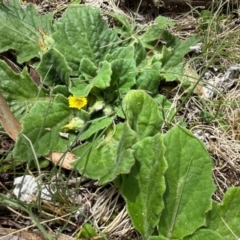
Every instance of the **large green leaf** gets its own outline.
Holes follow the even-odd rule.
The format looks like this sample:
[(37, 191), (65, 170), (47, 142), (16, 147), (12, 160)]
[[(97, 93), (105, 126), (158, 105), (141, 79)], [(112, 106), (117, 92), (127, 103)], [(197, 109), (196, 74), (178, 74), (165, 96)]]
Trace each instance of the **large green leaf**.
[(109, 182), (113, 180), (120, 174), (125, 173), (129, 173), (131, 168), (134, 163), (133, 151), (131, 147), (134, 143), (136, 139), (136, 133), (126, 124), (118, 124), (115, 129), (107, 132), (105, 138), (96, 139), (93, 143), (89, 142), (81, 146), (72, 152), (79, 158), (73, 164), (78, 171), (82, 174), (91, 178), (99, 180), (99, 184), (103, 184)]
[(130, 59), (130, 60), (134, 59), (134, 47), (132, 46), (129, 46), (125, 47), (119, 47), (114, 51), (113, 52), (106, 55), (105, 58), (106, 61), (111, 62), (118, 59)]
[(240, 219), (240, 206), (239, 202), (240, 198), (240, 189), (239, 187), (235, 187), (233, 188), (229, 188), (226, 193), (225, 192), (224, 198), (221, 203), (213, 202), (213, 206), (212, 209), (207, 216), (208, 224), (208, 228), (216, 232), (221, 235), (224, 240), (232, 240), (239, 239), (240, 237), (240, 229), (239, 225)]
[(65, 58), (59, 51), (54, 48), (48, 50), (43, 56), (40, 64), (37, 69), (41, 76), (42, 82), (50, 86), (54, 86), (59, 84), (63, 84), (68, 85), (69, 83), (69, 78), (71, 73), (71, 69), (68, 65)]
[(165, 188), (164, 173), (167, 167), (166, 161), (164, 157), (165, 148), (163, 144), (163, 140), (161, 134), (157, 134), (153, 137), (147, 137), (133, 146), (135, 152), (134, 154), (136, 161), (129, 174), (127, 175), (123, 175), (122, 192), (127, 204), (127, 208), (134, 225), (137, 230), (147, 239), (152, 233), (159, 221), (160, 214), (164, 206), (162, 198)]
[(6, 51), (10, 49), (16, 50), (18, 62), (21, 63), (27, 61), (45, 51), (52, 46), (53, 42), (50, 36), (53, 30), (52, 27), (52, 23), (53, 13), (44, 15), (38, 14), (36, 10), (35, 5), (29, 4), (24, 8), (20, 5), (19, 0), (10, 0), (4, 4), (3, 1), (0, 5), (0, 52)]
[(77, 6), (73, 7), (70, 7), (65, 11), (63, 15), (55, 24), (56, 32), (53, 37), (54, 37), (56, 43), (55, 47), (64, 55), (69, 65), (77, 75), (80, 63), (82, 58), (88, 58), (96, 65), (103, 60), (105, 55), (115, 49), (119, 40), (116, 33), (108, 28), (106, 21), (102, 19), (99, 9), (95, 9), (89, 6)]
[(30, 110), (33, 105), (39, 100), (44, 101), (49, 100), (47, 92), (36, 85), (30, 77), (28, 73), (26, 67), (22, 73), (16, 73), (10, 68), (8, 66), (4, 61), (0, 60), (0, 74), (1, 78), (0, 83), (0, 89), (3, 95), (11, 109), (17, 118), (21, 118), (26, 112)]
[(177, 126), (170, 129), (164, 137), (164, 143), (167, 148), (165, 157), (168, 163), (168, 169), (165, 174), (166, 184), (167, 189), (164, 195), (164, 199), (165, 207), (162, 213), (159, 225), (159, 233), (164, 236), (170, 238), (182, 238), (195, 232), (200, 227), (205, 225), (205, 213), (211, 209), (211, 197), (215, 189), (212, 177), (212, 161), (202, 143), (187, 130), (186, 130)]
[(208, 229), (199, 229), (201, 230), (197, 230), (196, 232), (189, 236), (183, 239), (186, 240), (205, 240), (203, 239), (212, 240), (225, 240), (225, 238), (224, 238), (216, 232)]
[(138, 136), (140, 140), (144, 138), (149, 136), (153, 136), (159, 132), (163, 121), (158, 112), (158, 108), (157, 104), (148, 94), (141, 90), (132, 90), (128, 92), (123, 100), (123, 110), (125, 114), (128, 123), (132, 129), (138, 133)]
[[(22, 120), (23, 130), (19, 135), (13, 152), (15, 158), (27, 161), (33, 158), (33, 150), (37, 156), (47, 155), (50, 152), (55, 151), (62, 152), (66, 151), (73, 139), (73, 135), (69, 135), (68, 139), (60, 137), (61, 127), (65, 125), (69, 120), (71, 116), (71, 111), (68, 106), (68, 102), (67, 99), (60, 95), (55, 98), (54, 102), (46, 102), (38, 101), (26, 116)], [(31, 142), (32, 146), (30, 145), (29, 141)]]

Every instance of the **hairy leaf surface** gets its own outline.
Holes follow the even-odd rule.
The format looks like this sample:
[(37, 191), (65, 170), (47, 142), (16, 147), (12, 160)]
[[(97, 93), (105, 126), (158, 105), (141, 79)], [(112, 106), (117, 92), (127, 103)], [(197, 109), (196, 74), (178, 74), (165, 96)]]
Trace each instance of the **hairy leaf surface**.
[(111, 130), (107, 132), (105, 137), (96, 139), (92, 142), (88, 142), (75, 150), (74, 149), (74, 154), (78, 157), (77, 161), (73, 164), (76, 169), (80, 171), (80, 173), (91, 178), (99, 180), (99, 184), (103, 184), (109, 182), (113, 180), (120, 174), (125, 173), (129, 173), (131, 168), (134, 163), (133, 151), (131, 147), (134, 143), (136, 139), (136, 133), (126, 124), (118, 124), (115, 129)]
[(89, 6), (80, 6), (76, 7), (70, 7), (66, 10), (61, 18), (55, 23), (56, 31), (53, 36), (56, 43), (55, 47), (64, 55), (70, 67), (73, 69), (74, 73), (78, 73), (80, 62), (82, 58), (87, 58), (93, 62), (96, 65), (101, 62), (106, 54), (111, 52), (117, 47), (116, 43), (119, 40), (116, 33), (108, 28), (106, 21), (102, 19), (99, 9), (95, 9)]
[(22, 119), (23, 129), (21, 135), (20, 133), (14, 149), (14, 157), (17, 159), (24, 159), (25, 161), (29, 160), (33, 158), (33, 151), (38, 157), (46, 155), (51, 152), (55, 151), (62, 152), (67, 151), (69, 145), (73, 139), (73, 135), (69, 135), (68, 139), (60, 137), (59, 133), (62, 131), (61, 127), (68, 123), (69, 119), (72, 118), (71, 114), (71, 110), (69, 109), (67, 99), (60, 95), (55, 98), (54, 102), (46, 102), (38, 101), (26, 116)]
[(36, 85), (31, 78), (28, 73), (26, 68), (20, 73), (16, 73), (12, 71), (12, 70), (4, 61), (0, 60), (0, 74), (1, 78), (0, 83), (0, 90), (2, 91), (3, 95), (12, 111), (17, 118), (21, 118), (26, 112), (30, 110), (33, 105), (39, 100), (44, 101), (48, 101), (48, 96), (47, 92)]
[(130, 90), (126, 95), (123, 101), (123, 110), (126, 116), (127, 121), (131, 128), (135, 131), (136, 131), (140, 140), (144, 138), (149, 136), (153, 136), (159, 132), (163, 121), (158, 112), (158, 107), (156, 102), (145, 92), (141, 90)]
[(165, 190), (164, 172), (168, 166), (164, 157), (165, 148), (163, 144), (163, 140), (161, 134), (157, 134), (153, 137), (147, 137), (133, 146), (136, 161), (129, 174), (127, 175), (123, 175), (122, 192), (127, 204), (127, 208), (134, 225), (137, 230), (147, 239), (152, 233), (159, 221), (160, 215), (164, 205), (162, 196)]
[(213, 207), (212, 209), (207, 216), (208, 225), (209, 229), (210, 229), (216, 232), (221, 235), (224, 240), (232, 240), (239, 239), (240, 237), (240, 230), (239, 226), (240, 212), (239, 202), (240, 196), (240, 189), (239, 187), (235, 187), (233, 188), (229, 188), (225, 194), (223, 199), (222, 202), (218, 203), (217, 202), (213, 202)]
[(224, 238), (215, 231), (214, 231), (207, 229), (202, 229), (198, 230), (193, 234), (192, 235), (185, 238), (183, 239), (186, 240), (201, 240), (205, 239), (210, 240), (225, 240), (225, 238)]
[(10, 49), (14, 49), (17, 54), (18, 63), (22, 63), (29, 60), (34, 57), (38, 56), (52, 46), (51, 35), (53, 31), (52, 24), (53, 13), (44, 15), (38, 14), (36, 10), (35, 5), (29, 3), (24, 10), (18, 0), (12, 0), (5, 4), (4, 3), (0, 4), (0, 52), (6, 51)]
[(181, 239), (186, 236), (195, 232), (200, 227), (205, 225), (205, 213), (210, 210), (212, 202), (211, 197), (215, 189), (214, 183), (211, 175), (212, 171), (212, 161), (202, 143), (192, 135), (190, 131), (184, 129), (177, 126), (169, 130), (164, 137), (164, 144), (167, 148), (165, 156), (168, 163), (168, 168), (165, 174), (166, 184), (167, 189), (164, 195), (164, 199), (165, 207), (162, 213), (159, 225), (159, 233), (164, 236), (170, 238), (177, 238)]

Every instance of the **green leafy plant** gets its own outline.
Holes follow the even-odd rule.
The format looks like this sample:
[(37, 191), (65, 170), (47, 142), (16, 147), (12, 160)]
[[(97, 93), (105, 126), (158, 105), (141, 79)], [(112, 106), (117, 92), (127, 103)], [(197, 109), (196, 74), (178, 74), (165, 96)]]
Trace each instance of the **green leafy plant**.
[[(192, 135), (190, 131), (178, 126), (173, 127), (165, 134), (160, 133), (164, 123), (173, 118), (175, 110), (167, 99), (157, 92), (160, 81), (182, 81), (183, 57), (190, 50), (189, 46), (198, 42), (198, 36), (182, 41), (168, 32), (165, 27), (174, 25), (171, 21), (159, 16), (151, 27), (142, 26), (136, 31), (123, 15), (110, 14), (121, 26), (110, 29), (102, 18), (99, 10), (85, 6), (69, 6), (60, 19), (54, 20), (52, 14), (39, 15), (31, 3), (24, 10), (17, 0), (13, 0), (8, 3), (0, 3), (0, 51), (14, 50), (19, 64), (27, 65), (32, 64), (40, 76), (40, 84), (34, 83), (26, 68), (16, 74), (4, 61), (0, 60), (0, 89), (15, 115), (22, 124), (22, 131), (19, 135), (13, 151), (14, 158), (30, 162), (35, 157), (45, 156), (52, 152), (65, 152), (71, 149), (77, 160), (71, 165), (83, 175), (93, 179), (97, 179), (99, 184), (104, 184), (114, 180), (126, 202), (128, 211), (134, 226), (145, 239), (233, 239), (240, 234), (235, 220), (240, 218), (238, 211), (232, 209), (236, 206), (239, 189), (229, 190), (222, 203), (216, 203), (210, 198), (216, 189), (211, 176), (212, 161), (202, 143)], [(234, 196), (234, 204), (230, 206), (230, 200)], [(79, 139), (83, 144), (75, 144)], [(69, 132), (67, 136), (63, 135), (65, 131)]]

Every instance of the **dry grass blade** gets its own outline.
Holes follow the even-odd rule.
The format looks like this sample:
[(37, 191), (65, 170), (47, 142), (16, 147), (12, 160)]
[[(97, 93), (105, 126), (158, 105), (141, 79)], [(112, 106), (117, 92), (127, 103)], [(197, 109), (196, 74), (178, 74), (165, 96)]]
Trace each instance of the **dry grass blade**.
[(17, 137), (22, 128), (21, 125), (17, 120), (11, 111), (8, 105), (1, 92), (0, 93), (0, 120), (1, 124), (8, 135), (15, 141), (17, 140)]

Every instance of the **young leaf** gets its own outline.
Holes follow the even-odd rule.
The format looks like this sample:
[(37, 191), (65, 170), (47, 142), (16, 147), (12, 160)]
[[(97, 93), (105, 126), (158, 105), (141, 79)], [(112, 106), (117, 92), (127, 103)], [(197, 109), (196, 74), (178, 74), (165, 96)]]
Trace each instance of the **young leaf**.
[(123, 100), (123, 110), (125, 114), (128, 123), (133, 130), (136, 131), (140, 140), (144, 138), (149, 136), (153, 136), (159, 132), (163, 121), (161, 117), (159, 116), (157, 103), (151, 98), (148, 94), (141, 90), (130, 90), (126, 95)]
[[(94, 227), (91, 225), (87, 223), (86, 223), (81, 227), (81, 231), (78, 233), (76, 238), (79, 239), (86, 239), (86, 238), (88, 239), (95, 238), (93, 237), (98, 236)], [(102, 238), (98, 240), (103, 240), (103, 238)]]
[(225, 240), (225, 238), (224, 238), (215, 231), (214, 231), (207, 229), (200, 229), (198, 230), (191, 235), (186, 237), (186, 238), (183, 239), (186, 240), (201, 240), (205, 239), (210, 240)]
[(75, 74), (78, 74), (79, 68), (80, 63), (82, 58), (87, 58), (93, 62), (97, 66), (99, 62), (103, 61), (106, 54), (112, 52), (116, 47), (119, 40), (116, 33), (108, 28), (106, 21), (102, 19), (99, 9), (95, 9), (89, 6), (80, 6), (78, 7), (70, 7), (65, 11), (63, 15), (55, 24), (56, 31), (53, 36), (56, 42), (55, 46), (65, 57), (69, 65), (73, 70)]
[(27, 61), (34, 57), (39, 56), (39, 53), (42, 52), (51, 47), (52, 43), (47, 40), (50, 36), (53, 30), (52, 27), (52, 23), (53, 13), (44, 15), (38, 14), (34, 5), (29, 3), (24, 10), (18, 0), (12, 0), (5, 4), (4, 3), (0, 4), (0, 52), (6, 51), (10, 49), (14, 49), (17, 54), (18, 63), (22, 63)]
[(232, 187), (234, 188), (229, 188), (225, 194), (223, 199), (222, 202), (218, 203), (217, 202), (213, 202), (213, 206), (211, 211), (209, 212), (207, 216), (208, 226), (209, 229), (214, 231), (221, 235), (224, 240), (232, 240), (239, 239), (240, 237), (240, 227), (239, 229), (240, 213), (239, 203), (240, 195), (240, 188), (238, 187)]
[(17, 118), (21, 118), (26, 112), (30, 110), (32, 106), (36, 103), (37, 100), (48, 100), (46, 94), (48, 93), (44, 89), (40, 89), (33, 81), (30, 77), (28, 73), (26, 68), (20, 73), (16, 73), (12, 71), (4, 61), (0, 60), (0, 74), (1, 78), (0, 85), (0, 89), (2, 92), (4, 97), (12, 111)]
[[(72, 141), (74, 136), (70, 135), (68, 139), (60, 137), (59, 132), (62, 132), (61, 127), (68, 123), (69, 119), (71, 116), (71, 110), (69, 109), (67, 99), (60, 95), (55, 98), (54, 102), (46, 102), (38, 101), (26, 116), (22, 120), (23, 129), (15, 145), (13, 153), (14, 153), (14, 158), (23, 160), (27, 161), (33, 159), (33, 150), (37, 156), (44, 156), (53, 151), (63, 152), (67, 150), (67, 146), (69, 146)], [(31, 147), (29, 141), (32, 143), (33, 149)]]
[(165, 156), (168, 163), (168, 168), (165, 174), (166, 184), (167, 188), (164, 197), (165, 208), (162, 212), (159, 224), (159, 233), (164, 236), (170, 238), (177, 238), (181, 239), (186, 236), (195, 232), (200, 227), (205, 225), (205, 215), (211, 208), (211, 197), (215, 189), (214, 183), (211, 175), (212, 171), (212, 161), (202, 143), (187, 130), (186, 130), (177, 126), (170, 129), (164, 137), (164, 143), (167, 148)]
[(120, 174), (129, 173), (131, 168), (134, 163), (133, 151), (131, 147), (134, 143), (136, 139), (136, 133), (126, 124), (118, 124), (114, 130), (108, 131), (106, 136), (102, 140), (102, 138), (97, 139), (92, 143), (89, 142), (81, 146), (72, 152), (79, 158), (74, 162), (73, 166), (82, 174), (91, 178), (99, 180), (99, 184), (103, 184), (109, 182), (113, 180)]
[(161, 134), (157, 134), (153, 137), (147, 137), (133, 146), (135, 152), (134, 154), (136, 161), (129, 174), (127, 175), (123, 175), (123, 181), (121, 190), (122, 194), (125, 199), (127, 204), (127, 208), (135, 228), (147, 239), (152, 233), (159, 221), (160, 214), (163, 208), (163, 203), (162, 196), (165, 190), (164, 172), (168, 166), (164, 157), (165, 148), (163, 144), (163, 140)]

